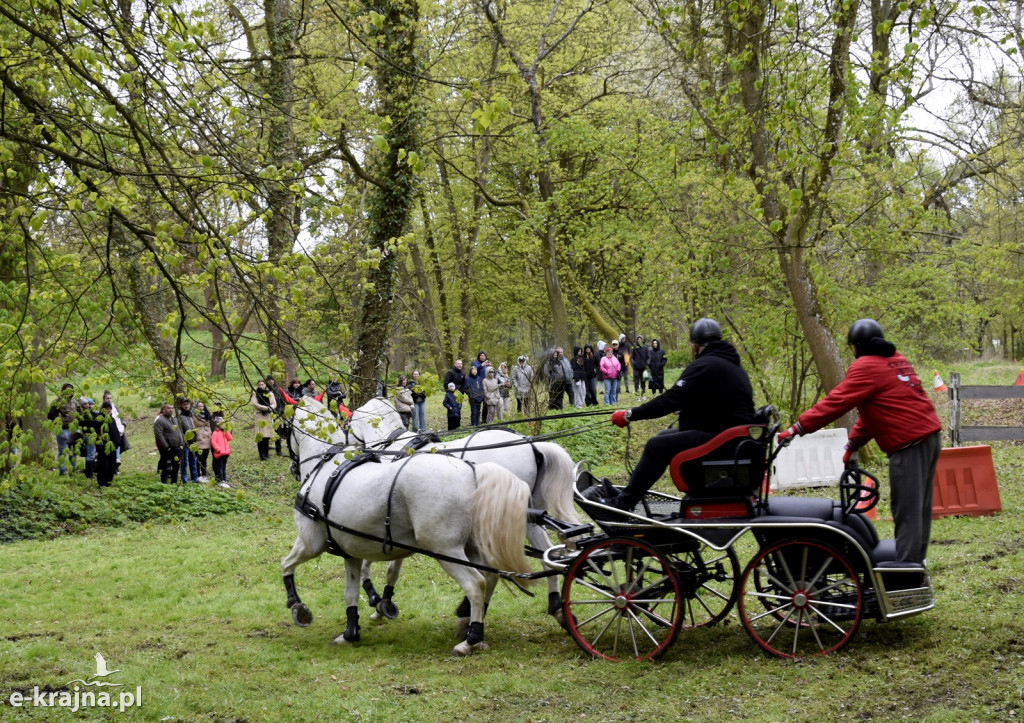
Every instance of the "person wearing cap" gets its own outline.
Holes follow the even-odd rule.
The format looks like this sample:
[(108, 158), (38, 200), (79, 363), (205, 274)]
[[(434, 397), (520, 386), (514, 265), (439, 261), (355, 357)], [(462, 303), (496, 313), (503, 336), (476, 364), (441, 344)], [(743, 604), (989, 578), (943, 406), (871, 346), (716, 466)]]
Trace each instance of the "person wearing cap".
[(604, 388), (603, 401), (604, 405), (613, 405), (617, 403), (619, 379), (621, 371), (621, 365), (614, 353), (614, 347), (611, 345), (607, 345), (604, 350), (604, 354), (599, 363), (599, 369)]
[(663, 430), (648, 441), (627, 485), (618, 496), (604, 501), (622, 510), (632, 510), (650, 487), (661, 477), (675, 454), (708, 442), (717, 434), (731, 427), (751, 423), (755, 418), (752, 386), (735, 347), (723, 339), (720, 325), (713, 319), (701, 318), (691, 326), (689, 338), (694, 359), (683, 371), (677, 381), (666, 392), (639, 406), (614, 412), (611, 416), (612, 424), (624, 428), (632, 421), (658, 418), (674, 412), (679, 414), (678, 429)]
[(613, 397), (612, 404), (617, 404), (619, 395), (624, 385), (626, 386), (626, 392), (628, 392), (628, 381), (623, 381), (627, 379), (627, 359), (619, 341), (613, 339), (611, 346), (613, 355), (619, 364), (619, 371)]
[(854, 453), (872, 438), (888, 456), (892, 510), (895, 524), (896, 553), (899, 563), (924, 564), (929, 540), (932, 515), (933, 480), (941, 445), (941, 424), (929, 397), (912, 365), (884, 336), (882, 328), (874, 319), (860, 319), (849, 328), (847, 342), (854, 350), (855, 358), (842, 381), (819, 402), (799, 416), (798, 421), (778, 435), (780, 443), (794, 436), (812, 433), (857, 407), (859, 416), (850, 433), (843, 458), (844, 464), (850, 464)]
[(195, 422), (192, 411), (191, 401), (188, 397), (184, 397), (179, 401), (177, 415), (179, 429), (185, 440), (182, 451), (180, 469), (181, 483), (185, 484), (190, 482), (199, 483), (199, 474), (197, 457), (191, 446), (195, 441)]
[(646, 391), (646, 381), (644, 374), (648, 367), (649, 350), (645, 345), (644, 337), (638, 334), (632, 350), (631, 357), (633, 372), (633, 377), (634, 393), (643, 395)]
[(461, 404), (456, 396), (457, 387), (454, 381), (447, 384), (446, 393), (442, 405), (447, 411), (447, 416), (448, 430), (458, 429), (461, 425)]
[(528, 408), (528, 403), (532, 387), (534, 372), (533, 368), (528, 363), (528, 358), (524, 355), (519, 355), (511, 373), (511, 378), (517, 403), (517, 413), (523, 413), (525, 408)]

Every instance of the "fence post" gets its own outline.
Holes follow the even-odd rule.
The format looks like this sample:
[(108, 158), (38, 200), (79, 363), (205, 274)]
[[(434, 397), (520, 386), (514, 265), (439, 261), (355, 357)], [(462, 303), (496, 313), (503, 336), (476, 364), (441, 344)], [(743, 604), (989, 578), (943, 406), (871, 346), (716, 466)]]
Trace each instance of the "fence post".
[(952, 447), (960, 447), (961, 410), (960, 395), (960, 374), (956, 372), (951, 372), (950, 377), (949, 389), (950, 405), (950, 442)]

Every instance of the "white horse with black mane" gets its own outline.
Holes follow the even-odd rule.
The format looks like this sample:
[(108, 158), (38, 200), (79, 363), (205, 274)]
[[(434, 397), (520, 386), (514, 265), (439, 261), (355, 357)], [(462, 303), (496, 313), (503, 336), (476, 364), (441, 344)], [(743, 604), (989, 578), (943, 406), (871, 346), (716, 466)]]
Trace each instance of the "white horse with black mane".
[[(421, 452), (435, 451), (474, 463), (496, 463), (528, 484), (531, 494), (531, 507), (545, 510), (553, 517), (572, 524), (580, 523), (573, 503), (574, 465), (572, 458), (561, 446), (550, 442), (537, 442), (508, 429), (486, 428), (473, 431), (466, 437), (447, 442), (430, 441), (422, 435), (406, 431), (400, 416), (388, 400), (376, 397), (355, 410), (348, 431), (348, 440), (369, 449), (383, 449), (394, 452), (416, 445)], [(377, 595), (366, 573), (363, 584), (373, 605), (389, 618), (397, 616), (397, 609), (390, 600), (400, 567), (400, 561), (388, 568), (387, 585), (382, 599)], [(564, 626), (563, 614), (557, 576), (549, 576), (548, 612)], [(527, 527), (526, 537), (535, 548), (542, 551), (552, 546), (544, 527), (530, 522)], [(461, 619), (468, 615), (467, 602), (463, 601), (457, 613)]]
[(347, 622), (345, 632), (334, 641), (340, 643), (360, 640), (357, 610), (360, 569), (363, 561), (396, 561), (419, 551), (435, 557), (444, 570), (460, 584), (469, 602), (467, 635), (453, 650), (461, 656), (486, 647), (483, 641), (483, 616), (499, 575), (482, 567), (523, 575), (531, 572), (523, 547), (530, 490), (526, 484), (501, 466), (490, 464), (473, 465), (445, 455), (417, 455), (400, 458), (358, 454), (349, 460), (335, 441), (339, 436), (337, 426), (323, 405), (308, 398), (298, 404), (291, 425), (290, 449), (297, 457), (301, 485), (294, 514), (298, 535), (290, 553), (281, 561), (288, 606), (297, 624), (310, 625), (313, 616), (296, 592), (293, 573), (298, 566), (330, 549), (346, 558), (345, 594)]

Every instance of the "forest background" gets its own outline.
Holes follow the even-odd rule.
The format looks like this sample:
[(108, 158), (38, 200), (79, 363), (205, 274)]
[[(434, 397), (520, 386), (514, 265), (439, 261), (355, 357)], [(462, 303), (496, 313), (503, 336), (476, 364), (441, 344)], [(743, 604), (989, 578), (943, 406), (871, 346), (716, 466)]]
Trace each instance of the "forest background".
[(416, 365), (440, 376), (453, 360), (486, 349), (493, 360), (540, 356), (547, 348), (640, 333), (678, 350), (693, 319), (714, 315), (740, 349), (761, 400), (791, 415), (835, 385), (844, 372), (845, 330), (855, 317), (875, 316), (916, 364), (1024, 353), (1021, 231), (1021, 7), (1015, 2), (677, 2), (606, 0), (481, 2), (285, 0), (178, 3), (171, 1), (0, 0), (0, 416), (23, 424), (0, 428), (0, 452), (40, 458), (53, 444), (44, 413), (61, 381), (86, 375), (159, 398), (217, 395), (229, 374), (247, 385), (270, 371), (280, 379), (341, 376), (350, 388), (350, 407), (373, 395), (379, 381)]

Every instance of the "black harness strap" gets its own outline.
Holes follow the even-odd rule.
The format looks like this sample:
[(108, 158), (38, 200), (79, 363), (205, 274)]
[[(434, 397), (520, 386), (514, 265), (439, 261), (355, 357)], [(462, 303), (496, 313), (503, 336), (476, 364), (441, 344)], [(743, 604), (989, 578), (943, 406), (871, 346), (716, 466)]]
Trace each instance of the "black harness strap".
[(405, 466), (413, 458), (410, 455), (407, 459), (403, 460), (391, 483), (388, 495), (387, 508), (385, 518), (385, 540), (382, 549), (383, 554), (390, 555), (394, 548), (391, 532), (391, 519), (393, 495), (396, 487), (398, 479)]
[[(328, 517), (336, 492), (344, 476), (357, 466), (369, 462), (380, 462), (379, 456), (371, 453), (366, 453), (344, 461), (331, 475), (326, 483), (320, 509), (308, 499), (313, 484), (303, 485), (304, 489), (299, 490), (294, 505), (295, 509), (312, 520), (324, 522), (326, 527), (328, 551), (332, 554), (346, 559), (350, 558), (335, 541), (330, 530), (331, 524)], [(317, 469), (328, 459), (335, 455), (325, 455)]]

